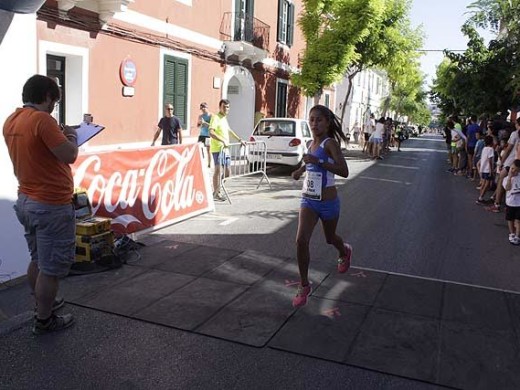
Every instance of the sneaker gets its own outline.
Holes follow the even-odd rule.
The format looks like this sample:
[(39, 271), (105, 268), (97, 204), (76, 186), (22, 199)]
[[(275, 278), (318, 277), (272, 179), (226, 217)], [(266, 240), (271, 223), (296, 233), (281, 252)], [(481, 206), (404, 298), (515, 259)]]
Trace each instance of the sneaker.
[(513, 233), (510, 233), (508, 238), (510, 243), (514, 243), (513, 242), (516, 237), (517, 236)]
[(312, 290), (311, 285), (303, 286), (300, 284), (298, 287), (297, 293), (293, 299), (292, 303), (293, 307), (297, 308), (303, 306), (307, 303), (307, 298), (310, 294)]
[(490, 211), (494, 213), (499, 213), (501, 212), (500, 207), (500, 206), (495, 204), (491, 206), (484, 208), (488, 211)]
[(486, 207), (486, 208), (487, 211), (491, 211), (493, 213), (499, 213), (500, 211), (500, 206), (501, 205), (495, 204), (492, 206)]
[(510, 241), (511, 244), (516, 246), (520, 245), (520, 237), (516, 236), (511, 240)]
[(483, 199), (477, 199), (476, 204), (481, 205), (487, 204), (485, 203), (487, 202)]
[(345, 249), (346, 251), (346, 255), (337, 259), (337, 269), (339, 273), (343, 273), (347, 272), (350, 266), (352, 253), (352, 246), (349, 244), (344, 244)]
[(32, 330), (33, 334), (40, 335), (62, 330), (68, 328), (74, 324), (74, 319), (71, 314), (67, 314), (62, 316), (58, 316), (53, 313), (45, 324), (35, 318), (34, 323)]
[(223, 195), (220, 193), (215, 193), (213, 194), (213, 198), (215, 201), (219, 201), (223, 202), (227, 200), (227, 198)]
[[(64, 298), (58, 298), (54, 300), (52, 307), (52, 313), (53, 313), (58, 310), (64, 306), (65, 302)], [(37, 307), (34, 308), (35, 315), (36, 315), (37, 309)]]

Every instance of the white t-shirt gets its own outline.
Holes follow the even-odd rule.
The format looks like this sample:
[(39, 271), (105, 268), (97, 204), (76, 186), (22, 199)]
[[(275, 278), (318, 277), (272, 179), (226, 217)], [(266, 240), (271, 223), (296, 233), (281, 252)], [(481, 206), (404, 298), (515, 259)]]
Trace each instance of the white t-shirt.
[[(511, 178), (512, 186), (511, 190), (506, 192), (506, 205), (510, 207), (520, 207), (520, 175), (516, 175)], [(508, 177), (505, 177), (503, 181), (503, 188), (505, 188), (507, 183)]]
[(385, 126), (381, 123), (377, 123), (375, 126), (375, 130), (372, 137), (381, 139), (383, 135), (384, 127)]
[(480, 172), (483, 173), (491, 173), (491, 167), (489, 161), (490, 157), (492, 160), (494, 157), (494, 152), (492, 147), (488, 146), (486, 146), (482, 151), (480, 163)]
[(504, 166), (511, 166), (512, 164), (515, 159), (520, 157), (520, 156), (516, 156), (516, 147), (519, 141), (519, 132), (515, 130), (516, 131), (512, 132), (510, 136), (508, 141), (508, 145), (513, 145), (512, 149), (504, 163)]
[(374, 131), (375, 123), (375, 119), (371, 118), (366, 121), (365, 126), (364, 132), (370, 134), (372, 134)]

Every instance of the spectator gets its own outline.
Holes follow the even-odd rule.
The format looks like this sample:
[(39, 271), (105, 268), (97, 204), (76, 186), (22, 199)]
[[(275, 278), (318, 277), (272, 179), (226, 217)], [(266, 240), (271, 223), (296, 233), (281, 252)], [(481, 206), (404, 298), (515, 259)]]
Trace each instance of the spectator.
[(491, 187), (492, 180), (492, 175), (494, 163), (493, 138), (487, 135), (484, 140), (485, 146), (482, 151), (480, 163), (480, 171), (482, 183), (478, 200), (475, 202), (478, 204), (485, 204), (484, 197), (487, 190)]
[(64, 300), (56, 298), (59, 287), (59, 279), (67, 275), (75, 257), (75, 212), (72, 199), (74, 185), (70, 164), (74, 163), (78, 153), (76, 129), (68, 126), (59, 126), (51, 115), (60, 98), (60, 89), (53, 79), (38, 74), (28, 79), (23, 88), (22, 97), (24, 105), (8, 117), (4, 125), (3, 132), (8, 151), (14, 167), (14, 172), (18, 182), (18, 197), (15, 207), (17, 218), (23, 226), (31, 258), (27, 271), (28, 282), (36, 300), (36, 311), (33, 323), (32, 333), (39, 335), (67, 328), (75, 322), (71, 314), (59, 316), (53, 313), (64, 304)]
[(165, 104), (165, 113), (164, 117), (160, 119), (156, 132), (155, 132), (151, 146), (154, 146), (157, 139), (162, 131), (162, 141), (161, 145), (167, 145), (182, 144), (182, 127), (180, 121), (174, 114), (174, 108), (172, 104)]
[(236, 133), (231, 130), (227, 120), (227, 115), (230, 108), (229, 100), (223, 99), (219, 102), (219, 113), (212, 115), (209, 127), (209, 133), (211, 138), (210, 145), (210, 150), (212, 154), (214, 164), (213, 187), (213, 196), (215, 200), (222, 201), (226, 200), (225, 196), (221, 192), (222, 175), (221, 170), (223, 169), (224, 178), (230, 176), (230, 156), (229, 151), (230, 135), (232, 136), (244, 144), (244, 142)]
[(211, 165), (210, 150), (209, 142), (210, 140), (209, 133), (209, 125), (211, 118), (211, 114), (208, 109), (208, 104), (204, 102), (200, 104), (200, 110), (203, 112), (199, 116), (197, 122), (197, 126), (200, 130), (199, 133), (198, 142), (202, 143), (206, 147), (207, 153), (207, 157), (208, 169)]
[(520, 245), (520, 174), (519, 176), (520, 168), (520, 159), (515, 159), (511, 165), (509, 171), (508, 176), (503, 180), (502, 184), (506, 191), (506, 219), (508, 223), (509, 233), (509, 242), (514, 245)]

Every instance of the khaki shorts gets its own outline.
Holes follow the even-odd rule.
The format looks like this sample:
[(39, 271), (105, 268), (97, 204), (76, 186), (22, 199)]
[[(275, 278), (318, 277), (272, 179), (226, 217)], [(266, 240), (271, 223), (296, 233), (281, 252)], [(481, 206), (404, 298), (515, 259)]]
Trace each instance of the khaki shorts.
[(40, 272), (49, 276), (63, 277), (67, 275), (75, 257), (75, 212), (72, 204), (62, 205), (55, 205), (45, 204), (31, 199), (24, 194), (19, 194), (18, 199), (14, 207), (18, 219), (24, 228), (25, 236), (32, 261), (37, 262)]

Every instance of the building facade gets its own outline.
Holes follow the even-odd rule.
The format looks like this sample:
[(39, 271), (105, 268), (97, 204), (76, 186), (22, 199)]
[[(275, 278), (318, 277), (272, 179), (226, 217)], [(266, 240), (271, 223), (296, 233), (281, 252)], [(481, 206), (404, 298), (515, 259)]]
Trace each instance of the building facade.
[[(350, 131), (357, 122), (361, 127), (371, 115), (369, 114), (374, 114), (375, 118), (379, 118), (384, 115), (391, 116), (391, 113), (385, 111), (384, 104), (389, 95), (389, 85), (387, 76), (384, 72), (370, 69), (366, 69), (356, 74), (352, 80), (351, 92), (347, 101), (343, 118), (343, 128), (344, 132)], [(340, 117), (345, 103), (344, 99), (347, 93), (349, 85), (349, 79), (347, 74), (336, 87), (336, 93), (334, 110), (337, 116)]]
[[(217, 112), (219, 100), (225, 98), (231, 101), (230, 125), (242, 138), (248, 138), (253, 129), (255, 119), (270, 112), (281, 117), (305, 117), (314, 100), (305, 98), (291, 83), (290, 75), (297, 70), (304, 47), (302, 34), (296, 22), (302, 8), (301, 0), (168, 0), (24, 0), (7, 4), (38, 3), (33, 13), (21, 14), (0, 5), (0, 54), (2, 58), (0, 77), (5, 87), (0, 108), (0, 123), (21, 103), (21, 90), (26, 79), (36, 73), (57, 78), (62, 90), (62, 98), (54, 114), (58, 122), (71, 125), (81, 122), (85, 112), (93, 115), (94, 122), (105, 126), (105, 130), (81, 148), (85, 150), (149, 147), (166, 103), (172, 103), (183, 125), (183, 139), (194, 143), (198, 136), (197, 120), (200, 102), (208, 102), (211, 111)], [(22, 234), (14, 217), (12, 206), (16, 197), (16, 183), (3, 141), (0, 145), (1, 180), (8, 184), (0, 190), (1, 210), (0, 235), (1, 259), (14, 277), (25, 272), (26, 262), (20, 262), (20, 258), (29, 260)], [(333, 92), (325, 91), (322, 102), (333, 107)]]

